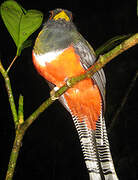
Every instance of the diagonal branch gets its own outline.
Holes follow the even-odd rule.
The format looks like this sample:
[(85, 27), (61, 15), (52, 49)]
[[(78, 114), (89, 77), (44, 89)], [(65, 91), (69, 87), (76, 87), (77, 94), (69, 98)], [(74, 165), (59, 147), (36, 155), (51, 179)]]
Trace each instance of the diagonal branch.
[(138, 33), (136, 33), (128, 39), (124, 41), (119, 45), (117, 46), (113, 49), (107, 53), (103, 55), (100, 55), (98, 59), (94, 65), (85, 73), (79, 76), (75, 77), (73, 77), (67, 80), (66, 84), (57, 91), (55, 93), (55, 99), (54, 99), (51, 97), (44, 102), (34, 113), (27, 118), (23, 125), (26, 130), (40, 114), (49, 106), (58, 98), (64, 93), (71, 87), (73, 86), (80, 81), (85, 79), (86, 78), (90, 78), (95, 72), (99, 70), (114, 58), (123, 52), (132, 47), (138, 44)]

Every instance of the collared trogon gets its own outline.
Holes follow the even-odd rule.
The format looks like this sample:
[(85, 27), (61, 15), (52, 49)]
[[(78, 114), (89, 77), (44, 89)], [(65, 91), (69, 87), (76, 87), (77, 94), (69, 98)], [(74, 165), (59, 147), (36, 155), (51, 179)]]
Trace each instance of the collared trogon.
[[(88, 169), (90, 180), (116, 180), (118, 179), (115, 171), (110, 151), (108, 139), (106, 129), (104, 117), (105, 101), (105, 85), (106, 81), (103, 69), (102, 69), (97, 72), (90, 78), (88, 78), (78, 83), (68, 90), (61, 96), (59, 100), (70, 113), (71, 114), (78, 133), (87, 169)], [(35, 42), (34, 48), (32, 53), (34, 66), (41, 75), (47, 80), (50, 87), (54, 87), (59, 88), (64, 85), (67, 79), (81, 74), (85, 72), (96, 60), (95, 54), (93, 49), (90, 44), (86, 41), (78, 31), (72, 21), (72, 12), (62, 9), (54, 9), (56, 10), (50, 11), (51, 15), (47, 22), (44, 25)]]

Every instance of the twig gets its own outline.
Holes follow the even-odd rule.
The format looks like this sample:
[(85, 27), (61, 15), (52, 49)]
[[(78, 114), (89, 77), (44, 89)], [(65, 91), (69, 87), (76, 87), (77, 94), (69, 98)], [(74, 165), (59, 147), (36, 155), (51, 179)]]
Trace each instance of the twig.
[(1, 59), (0, 62), (0, 71), (5, 81), (5, 84), (8, 95), (10, 105), (14, 121), (15, 127), (17, 126), (18, 122), (18, 118), (15, 104), (13, 94), (12, 92), (10, 80), (8, 75), (3, 66), (1, 62)]
[(20, 95), (19, 100), (18, 112), (18, 116), (19, 124), (21, 125), (24, 121), (24, 117), (23, 104), (23, 97), (24, 96)]
[(121, 102), (121, 104), (118, 108), (114, 116), (113, 115), (113, 119), (111, 121), (110, 128), (109, 126), (108, 132), (109, 134), (115, 125), (117, 119), (124, 106), (125, 105), (129, 95), (135, 84), (136, 80), (138, 76), (138, 69), (135, 75), (131, 81), (130, 85), (127, 90)]

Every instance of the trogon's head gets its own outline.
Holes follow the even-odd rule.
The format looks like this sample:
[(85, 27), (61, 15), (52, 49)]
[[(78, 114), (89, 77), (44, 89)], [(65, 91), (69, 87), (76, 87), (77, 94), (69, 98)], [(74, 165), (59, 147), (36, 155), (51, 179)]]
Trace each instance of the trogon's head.
[(72, 21), (72, 14), (70, 11), (57, 8), (59, 9), (57, 9), (50, 11), (50, 16), (44, 25), (37, 38), (35, 42), (34, 50), (36, 54), (42, 54), (50, 51), (54, 51), (58, 49), (63, 49), (67, 47), (72, 43), (74, 38), (75, 38), (74, 35), (76, 32), (76, 28), (73, 22)]

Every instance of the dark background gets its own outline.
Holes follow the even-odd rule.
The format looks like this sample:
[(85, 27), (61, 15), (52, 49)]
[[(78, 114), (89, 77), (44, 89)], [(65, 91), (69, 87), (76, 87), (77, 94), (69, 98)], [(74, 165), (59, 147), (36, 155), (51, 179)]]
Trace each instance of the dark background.
[[(25, 179), (42, 180), (88, 180), (88, 175), (83, 158), (76, 130), (70, 116), (58, 102), (55, 102), (36, 120), (28, 130), (23, 140), (22, 147), (19, 156), (13, 180), (21, 180)], [(136, 15), (136, 0), (97, 1), (90, 0), (80, 1), (74, 0), (48, 1), (40, 0), (38, 1), (26, 1), (20, 2), (25, 9), (36, 9), (42, 11), (46, 18), (48, 15), (48, 11), (57, 8), (62, 8), (67, 9), (73, 12), (75, 23), (81, 33), (95, 49), (114, 36), (119, 35), (138, 32), (138, 19)], [(114, 162), (118, 176), (122, 180), (134, 180), (138, 179), (138, 147), (137, 134), (138, 128), (137, 124), (138, 116), (138, 89), (135, 84), (122, 111), (117, 119), (114, 127), (109, 135), (110, 143)], [(29, 116), (49, 95), (49, 90), (45, 80), (38, 75), (33, 66), (31, 58), (31, 48), (25, 49), (10, 71), (10, 76), (13, 90), (17, 104), (20, 92), (24, 97), (24, 106), (25, 118)], [(109, 127), (111, 120), (120, 104), (123, 97), (128, 87), (138, 68), (138, 47), (135, 46), (117, 57), (104, 68), (107, 80), (106, 94), (107, 98), (106, 120), (107, 127)], [(0, 75), (0, 142), (1, 146), (0, 161), (0, 179), (4, 179), (14, 138), (14, 126), (5, 88), (3, 79)], [(0, 20), (0, 55), (4, 66), (8, 67), (16, 52), (16, 48), (1, 19)], [(40, 29), (31, 37), (35, 39)]]

